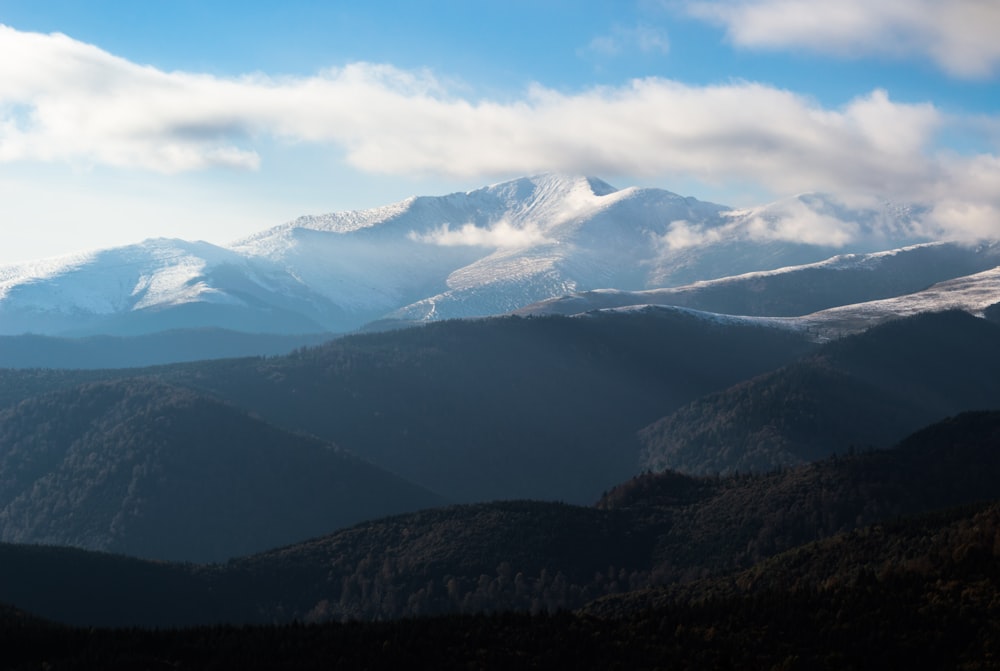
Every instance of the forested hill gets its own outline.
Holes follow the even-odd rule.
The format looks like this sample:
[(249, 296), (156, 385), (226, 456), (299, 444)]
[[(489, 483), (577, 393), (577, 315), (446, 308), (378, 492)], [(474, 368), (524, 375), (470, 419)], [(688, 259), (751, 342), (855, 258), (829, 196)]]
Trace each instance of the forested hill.
[(234, 407), (185, 389), (146, 378), (136, 378), (105, 382), (97, 382), (33, 397), (0, 413), (0, 537), (5, 541), (58, 544), (111, 551), (152, 558), (197, 561), (222, 560), (315, 536), (374, 517), (441, 504), (443, 499), (319, 440), (278, 429)]
[(702, 474), (766, 470), (815, 460), (850, 448), (887, 447), (918, 428), (962, 411), (1000, 408), (1000, 325), (958, 311), (925, 314), (875, 327), (866, 332), (829, 343), (810, 356), (769, 373), (699, 399), (662, 418), (642, 431), (643, 467), (654, 470), (673, 469)]

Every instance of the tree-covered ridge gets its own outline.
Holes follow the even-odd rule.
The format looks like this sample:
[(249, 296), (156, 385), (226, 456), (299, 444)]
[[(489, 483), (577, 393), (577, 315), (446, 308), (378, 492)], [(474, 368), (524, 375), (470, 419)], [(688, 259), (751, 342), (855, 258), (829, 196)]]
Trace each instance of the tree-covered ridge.
[(670, 528), (659, 537), (654, 564), (661, 580), (685, 579), (750, 566), (770, 556), (811, 541), (885, 520), (973, 502), (1000, 499), (1000, 412), (973, 412), (956, 416), (915, 433), (892, 449), (844, 455), (793, 468), (757, 475), (735, 475), (723, 478), (696, 478), (671, 472), (642, 475), (610, 491), (598, 507), (633, 511), (654, 521), (670, 515)]
[(48, 624), (9, 610), (0, 617), (0, 640), (7, 669), (141, 668), (294, 669), (377, 669), (419, 664), (442, 669), (486, 668), (677, 669), (842, 669), (927, 668), (992, 669), (1000, 660), (1000, 626), (995, 615), (1000, 595), (1000, 574), (996, 538), (1000, 536), (1000, 505), (992, 503), (874, 526), (792, 550), (736, 575), (603, 598), (575, 613), (456, 615), (362, 623), (291, 624), (253, 627), (217, 626), (186, 629), (79, 629)]
[(804, 463), (853, 448), (887, 447), (916, 429), (962, 411), (1000, 408), (1000, 325), (959, 312), (924, 314), (876, 327), (859, 335), (832, 342), (804, 359), (686, 405), (642, 430), (642, 465), (653, 470), (671, 469), (704, 474), (767, 470)]
[(5, 541), (50, 543), (119, 552), (158, 559), (221, 560), (313, 536), (369, 518), (442, 503), (442, 499), (316, 439), (282, 431), (230, 405), (147, 377), (87, 384), (30, 398), (0, 413), (0, 533)]

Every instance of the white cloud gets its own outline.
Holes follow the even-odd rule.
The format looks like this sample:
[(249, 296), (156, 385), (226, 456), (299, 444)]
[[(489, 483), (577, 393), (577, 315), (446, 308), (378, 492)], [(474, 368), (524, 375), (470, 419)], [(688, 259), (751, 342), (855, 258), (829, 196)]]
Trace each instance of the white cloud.
[(666, 234), (654, 241), (657, 246), (666, 251), (672, 252), (721, 241), (728, 229), (720, 227), (709, 228), (683, 220), (678, 220), (670, 223)]
[[(965, 125), (996, 129), (998, 120), (945, 115), (931, 104), (901, 104), (879, 89), (837, 108), (827, 108), (802, 95), (749, 81), (702, 87), (654, 78), (567, 94), (536, 85), (515, 101), (469, 100), (454, 93), (428, 72), (405, 72), (390, 66), (358, 63), (308, 77), (278, 78), (262, 75), (228, 78), (142, 67), (62, 35), (41, 35), (0, 27), (0, 162), (34, 161), (100, 164), (173, 173), (215, 167), (255, 169), (262, 160), (256, 149), (264, 138), (325, 145), (342, 152), (349, 164), (369, 173), (487, 178), (549, 171), (703, 181), (708, 184), (751, 183), (779, 195), (809, 191), (876, 193), (895, 200), (928, 202), (950, 199), (982, 212), (1000, 211), (1000, 160), (995, 153), (948, 155), (934, 147), (937, 133)], [(473, 239), (479, 232), (449, 231), (439, 239)], [(971, 226), (971, 216), (955, 216), (956, 227)], [(940, 225), (947, 228), (949, 219), (943, 212)]]
[(686, 3), (689, 13), (725, 26), (731, 40), (739, 46), (765, 48), (794, 48), (846, 56), (881, 54), (902, 58), (916, 56), (929, 59), (949, 74), (965, 78), (991, 77), (1000, 67), (1000, 42), (997, 38), (997, 29), (1000, 25), (1000, 4), (994, 0), (840, 0), (829, 2), (816, 2), (812, 0), (697, 0)]
[(505, 221), (499, 221), (486, 228), (482, 228), (469, 223), (454, 231), (446, 224), (428, 233), (410, 232), (409, 239), (417, 241), (442, 246), (475, 246), (495, 248), (522, 248), (550, 242), (537, 226), (528, 226), (516, 227)]
[(760, 214), (751, 217), (745, 224), (748, 238), (758, 240), (794, 241), (809, 244), (839, 247), (854, 241), (859, 237), (860, 227), (856, 221), (844, 220), (833, 215), (811, 207), (800, 198), (784, 201), (780, 210), (768, 212), (768, 216)]
[[(665, 235), (654, 241), (662, 250), (672, 252), (714, 243), (724, 240), (745, 240), (757, 242), (779, 241), (838, 247), (855, 242), (866, 233), (856, 220), (843, 219), (828, 211), (830, 203), (826, 197), (799, 197), (786, 199), (754, 211), (732, 212), (727, 223), (720, 225), (704, 225), (681, 220), (671, 222)], [(878, 232), (880, 226), (872, 226), (873, 231)]]

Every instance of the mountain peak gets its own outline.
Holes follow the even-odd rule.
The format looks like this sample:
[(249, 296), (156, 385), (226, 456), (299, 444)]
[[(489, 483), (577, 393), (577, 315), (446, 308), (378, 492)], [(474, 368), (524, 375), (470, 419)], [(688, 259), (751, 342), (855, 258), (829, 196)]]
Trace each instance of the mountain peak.
[(601, 197), (617, 192), (619, 190), (597, 177), (551, 172), (518, 178), (494, 184), (484, 188), (469, 192), (471, 194), (485, 191), (496, 194), (501, 194), (512, 200), (527, 201), (537, 197), (541, 194), (562, 194), (573, 193)]
[(609, 195), (619, 190), (618, 189), (597, 177), (590, 176), (584, 178), (589, 185), (594, 195), (601, 196)]

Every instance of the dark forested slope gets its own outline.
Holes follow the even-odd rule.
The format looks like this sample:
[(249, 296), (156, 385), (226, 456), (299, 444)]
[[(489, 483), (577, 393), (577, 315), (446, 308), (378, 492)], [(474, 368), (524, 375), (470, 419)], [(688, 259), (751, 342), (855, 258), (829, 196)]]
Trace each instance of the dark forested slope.
[(883, 524), (792, 550), (736, 575), (606, 597), (575, 613), (474, 615), (404, 619), (384, 622), (243, 627), (217, 626), (180, 630), (80, 629), (49, 624), (10, 608), (0, 607), (0, 641), (6, 669), (134, 668), (215, 669), (394, 669), (415, 665), (444, 669), (490, 668), (669, 669), (846, 669), (926, 668), (991, 669), (1000, 661), (1000, 627), (995, 613), (1000, 594), (996, 539), (1000, 531), (1000, 507), (990, 504)]
[(99, 382), (34, 397), (0, 413), (0, 533), (4, 541), (41, 542), (113, 551), (160, 559), (220, 560), (325, 533), (365, 519), (442, 503), (443, 499), (361, 461), (317, 439), (282, 431), (233, 407), (187, 390), (142, 377), (110, 382)]
[(654, 470), (669, 468), (694, 473), (763, 471), (813, 460), (850, 448), (887, 447), (916, 429), (961, 411), (1000, 408), (1000, 325), (959, 312), (920, 315), (880, 326), (858, 335), (832, 342), (807, 358), (682, 407), (641, 431), (643, 467)]

